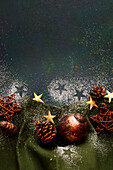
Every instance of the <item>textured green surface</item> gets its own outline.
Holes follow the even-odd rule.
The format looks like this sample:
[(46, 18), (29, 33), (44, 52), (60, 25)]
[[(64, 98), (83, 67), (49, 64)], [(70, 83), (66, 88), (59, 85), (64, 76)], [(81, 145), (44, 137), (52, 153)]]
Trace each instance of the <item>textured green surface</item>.
[[(113, 166), (113, 160), (112, 162), (113, 154), (113, 134), (103, 134), (97, 137), (97, 135), (89, 129), (89, 132), (86, 138), (82, 143), (78, 144), (73, 144), (67, 145), (58, 135), (53, 143), (47, 147), (42, 146), (39, 142), (37, 138), (34, 134), (35, 122), (41, 119), (43, 115), (48, 114), (48, 110), (50, 110), (52, 114), (56, 114), (56, 118), (54, 118), (55, 124), (57, 129), (58, 122), (63, 116), (72, 113), (80, 112), (86, 115), (90, 112), (86, 103), (86, 100), (65, 106), (60, 109), (60, 108), (36, 102), (31, 99), (27, 97), (23, 99), (23, 111), (15, 117), (15, 125), (17, 122), (20, 129), (18, 135), (12, 137), (1, 131), (0, 132), (0, 169), (5, 170), (14, 170), (18, 169), (23, 170), (59, 170), (65, 170), (69, 169), (76, 170), (80, 169), (81, 170), (104, 170), (108, 169), (111, 170)], [(113, 102), (109, 105), (112, 111), (113, 109)]]

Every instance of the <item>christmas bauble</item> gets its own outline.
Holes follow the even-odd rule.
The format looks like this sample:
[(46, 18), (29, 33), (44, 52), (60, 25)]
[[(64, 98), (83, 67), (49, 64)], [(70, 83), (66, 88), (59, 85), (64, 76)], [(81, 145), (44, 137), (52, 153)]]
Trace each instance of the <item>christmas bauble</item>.
[(86, 136), (88, 127), (85, 117), (79, 113), (75, 113), (77, 114), (70, 114), (62, 118), (60, 122), (59, 121), (58, 131), (65, 139), (71, 142), (78, 142), (80, 141)]
[(35, 123), (36, 129), (35, 127), (36, 134), (39, 139), (43, 144), (47, 144), (53, 140), (55, 138), (56, 134), (56, 129), (53, 123), (48, 122), (46, 121), (42, 121), (42, 118), (40, 121), (36, 122), (36, 125)]

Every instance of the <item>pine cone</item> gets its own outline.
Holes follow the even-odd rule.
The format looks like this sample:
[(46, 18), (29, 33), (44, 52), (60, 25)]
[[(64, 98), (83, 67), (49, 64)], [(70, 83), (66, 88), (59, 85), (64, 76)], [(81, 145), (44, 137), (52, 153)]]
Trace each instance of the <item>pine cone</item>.
[(105, 95), (105, 88), (102, 86), (94, 86), (91, 90), (91, 96), (93, 100), (101, 101), (104, 97)]
[(49, 122), (49, 124), (47, 121), (43, 122), (42, 119), (40, 121), (36, 122), (35, 126), (36, 126), (35, 130), (37, 133), (38, 138), (39, 138), (42, 143), (46, 144), (53, 140), (53, 139), (56, 135), (56, 129), (53, 124)]

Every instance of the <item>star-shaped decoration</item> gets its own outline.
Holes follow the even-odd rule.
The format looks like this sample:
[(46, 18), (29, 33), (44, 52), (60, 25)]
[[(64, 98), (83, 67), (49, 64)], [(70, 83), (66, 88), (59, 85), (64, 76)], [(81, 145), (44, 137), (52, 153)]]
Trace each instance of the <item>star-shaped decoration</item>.
[(37, 97), (36, 93), (34, 93), (34, 98), (32, 99), (38, 102), (44, 103), (41, 99), (41, 98), (43, 94), (41, 94), (38, 96)]
[(53, 118), (57, 116), (55, 115), (51, 115), (51, 113), (52, 112), (48, 111), (48, 116), (44, 115), (44, 116), (47, 120), (47, 122), (52, 122), (54, 124)]
[(113, 132), (113, 118), (112, 120), (113, 115), (113, 111), (111, 111), (108, 109), (106, 104), (105, 103), (101, 103), (100, 110), (100, 112), (94, 115), (90, 115), (89, 118), (91, 119), (92, 123), (94, 123), (96, 128), (97, 134), (100, 134), (103, 130), (104, 132), (104, 130)]
[(23, 93), (27, 91), (24, 90), (24, 86), (16, 86), (14, 87), (18, 90), (14, 93), (18, 93), (22, 98)]
[(78, 93), (73, 96), (77, 96), (79, 101), (80, 101), (81, 97), (87, 97), (83, 94), (83, 90), (79, 91), (80, 90), (76, 90), (76, 93)]
[(99, 107), (95, 104), (97, 103), (93, 100), (92, 99), (90, 95), (90, 101), (89, 101), (85, 103), (90, 104), (90, 110), (94, 107), (92, 106)]
[(60, 96), (62, 92), (63, 91), (68, 91), (64, 88), (65, 86), (65, 84), (62, 85), (59, 83), (58, 82), (59, 86), (57, 89), (54, 90), (59, 90), (60, 92)]
[(106, 97), (105, 95), (104, 98), (108, 98), (109, 99), (109, 103), (110, 103), (113, 97), (113, 91), (111, 94), (108, 90), (106, 91), (107, 93)]

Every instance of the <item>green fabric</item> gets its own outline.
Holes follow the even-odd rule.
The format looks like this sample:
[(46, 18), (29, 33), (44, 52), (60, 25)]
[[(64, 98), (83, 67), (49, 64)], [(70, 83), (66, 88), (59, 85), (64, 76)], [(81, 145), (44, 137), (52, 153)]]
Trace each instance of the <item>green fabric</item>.
[[(48, 110), (50, 110), (52, 114), (56, 114), (56, 118), (54, 118), (55, 124), (57, 129), (59, 120), (65, 115), (70, 113), (74, 113), (79, 112), (85, 115), (92, 114), (94, 113), (96, 109), (93, 109), (90, 113), (89, 108), (90, 107), (86, 104), (86, 100), (85, 100), (65, 106), (61, 108), (56, 107), (41, 103), (38, 103), (27, 97), (22, 100), (23, 110), (19, 113), (15, 115), (15, 120), (14, 124), (19, 127), (19, 134), (15, 136), (11, 136), (1, 130), (0, 133), (0, 170), (59, 170), (68, 170), (66, 169), (74, 170), (107, 170), (105, 169), (113, 170), (113, 134), (103, 134), (99, 136), (96, 135), (95, 131), (93, 131), (89, 128), (88, 134), (86, 138), (82, 143), (78, 144), (71, 144), (67, 145), (61, 137), (57, 136), (55, 141), (50, 145), (48, 147), (41, 145), (36, 136), (34, 132), (35, 124), (36, 121), (40, 120), (43, 116), (48, 114)], [(113, 111), (113, 101), (111, 104), (107, 103), (108, 107)]]

